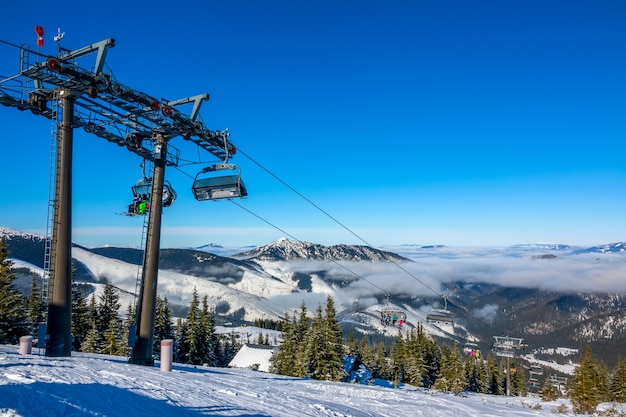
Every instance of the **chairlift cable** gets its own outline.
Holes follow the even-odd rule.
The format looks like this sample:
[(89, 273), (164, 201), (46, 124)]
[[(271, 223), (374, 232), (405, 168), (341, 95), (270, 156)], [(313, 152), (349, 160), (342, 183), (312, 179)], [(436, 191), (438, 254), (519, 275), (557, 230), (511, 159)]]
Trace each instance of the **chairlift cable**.
[[(248, 155), (239, 148), (237, 151), (243, 155), (259, 167), (277, 180), (325, 215), (369, 247), (375, 247), (330, 214), (312, 201), (294, 188), (275, 174)], [(392, 260), (391, 262), (404, 272), (428, 289), (436, 295), (440, 295), (440, 293), (428, 285), (396, 262)]]
[[(267, 224), (283, 233), (299, 243), (303, 243), (302, 241), (284, 230), (265, 219), (231, 199), (230, 201), (245, 211), (256, 217)], [(373, 286), (382, 292), (387, 296), (388, 292), (365, 278), (361, 275), (353, 271), (344, 265), (335, 260), (331, 259), (329, 260), (345, 270), (349, 272), (358, 278)]]
[[(238, 203), (234, 199), (228, 200), (250, 214), (294, 240), (300, 243), (304, 243), (302, 241), (283, 229), (264, 218), (247, 208)], [(389, 292), (368, 280), (361, 275), (353, 271), (344, 265), (341, 264), (336, 261), (331, 259), (331, 261), (360, 279), (376, 288), (382, 292), (388, 299), (389, 295)], [(176, 167), (178, 171), (192, 179), (194, 178), (193, 176), (180, 169)]]
[[(259, 167), (306, 201), (338, 224), (367, 245), (374, 247), (357, 234), (302, 194), (296, 190), (282, 179), (238, 148), (238, 152), (243, 155)], [(231, 199), (228, 200), (250, 214), (298, 242), (302, 243), (302, 241), (259, 215)], [(381, 291), (388, 300), (390, 293), (347, 267), (334, 260), (330, 260), (345, 270)], [(392, 260), (391, 262), (404, 272), (420, 283), (436, 295), (442, 295), (425, 283), (409, 271), (404, 268), (396, 262)], [(180, 167), (176, 167), (177, 170), (192, 179), (194, 179), (193, 176), (180, 169)], [(477, 320), (479, 320), (464, 308), (465, 314)], [(446, 303), (447, 305), (447, 296)]]
[[(282, 233), (294, 240), (298, 242), (302, 243), (302, 241), (294, 236), (290, 233), (282, 229), (268, 220), (262, 217), (251, 210), (243, 206), (232, 199), (229, 199), (229, 201), (243, 210)], [(333, 259), (330, 260), (330, 261), (362, 280), (366, 283), (381, 291), (387, 298), (387, 302), (389, 302), (389, 292), (380, 287), (361, 275), (355, 272), (346, 266), (341, 264)], [(176, 167), (177, 170), (191, 179), (195, 178), (193, 176), (180, 169)]]

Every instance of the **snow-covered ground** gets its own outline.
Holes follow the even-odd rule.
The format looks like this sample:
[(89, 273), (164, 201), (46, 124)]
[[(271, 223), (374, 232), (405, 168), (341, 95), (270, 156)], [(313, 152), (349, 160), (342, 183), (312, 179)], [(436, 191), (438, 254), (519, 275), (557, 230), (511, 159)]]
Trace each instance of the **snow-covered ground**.
[(555, 407), (566, 405), (571, 416), (571, 404), (566, 400), (546, 403), (535, 397), (511, 397), (471, 394), (460, 396), (433, 392), (406, 386), (395, 389), (381, 385), (370, 386), (292, 378), (252, 370), (202, 367), (174, 364), (171, 372), (161, 372), (159, 362), (152, 367), (127, 364), (126, 358), (91, 354), (73, 353), (71, 357), (47, 358), (34, 347), (32, 355), (20, 355), (18, 346), (0, 345), (0, 417), (61, 416), (211, 416), (270, 416), (274, 417), (315, 416), (354, 417), (365, 416), (492, 417), (511, 416), (554, 416)]

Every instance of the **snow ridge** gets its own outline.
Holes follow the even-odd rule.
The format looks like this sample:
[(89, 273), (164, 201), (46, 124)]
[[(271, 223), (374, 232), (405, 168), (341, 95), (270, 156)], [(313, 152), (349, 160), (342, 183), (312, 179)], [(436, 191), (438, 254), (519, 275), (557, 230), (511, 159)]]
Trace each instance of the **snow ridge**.
[(281, 239), (264, 246), (237, 255), (237, 257), (245, 257), (250, 259), (266, 261), (303, 260), (332, 260), (355, 261), (382, 261), (393, 262), (398, 261), (405, 262), (411, 260), (394, 253), (385, 251), (362, 245), (352, 245), (340, 244), (331, 246), (327, 246), (299, 241), (293, 241), (282, 237)]

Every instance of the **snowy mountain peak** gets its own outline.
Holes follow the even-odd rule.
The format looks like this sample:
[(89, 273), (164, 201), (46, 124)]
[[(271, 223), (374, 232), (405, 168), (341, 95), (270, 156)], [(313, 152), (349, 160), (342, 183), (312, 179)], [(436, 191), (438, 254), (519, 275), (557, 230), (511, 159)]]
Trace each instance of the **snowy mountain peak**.
[(533, 242), (535, 243), (523, 244), (518, 244), (511, 246), (514, 248), (530, 248), (534, 249), (553, 250), (570, 250), (572, 247), (569, 245), (556, 243), (542, 242)]
[(626, 252), (626, 242), (614, 242), (616, 243), (611, 243), (603, 245), (596, 246), (584, 249), (577, 252), (578, 253), (622, 253)]
[(211, 243), (203, 245), (193, 248), (197, 250), (202, 250), (219, 249), (223, 248), (223, 246), (217, 243)]
[(267, 245), (242, 253), (236, 256), (246, 257), (259, 260), (275, 261), (288, 260), (338, 260), (361, 261), (408, 261), (409, 259), (391, 252), (384, 251), (367, 246), (359, 245), (350, 245), (340, 244), (332, 246), (327, 246), (300, 241), (293, 241), (286, 238), (281, 238), (276, 241), (272, 242)]
[(14, 229), (0, 226), (0, 238), (4, 238), (19, 237), (30, 239), (43, 239), (43, 236), (40, 236), (29, 233), (24, 232)]

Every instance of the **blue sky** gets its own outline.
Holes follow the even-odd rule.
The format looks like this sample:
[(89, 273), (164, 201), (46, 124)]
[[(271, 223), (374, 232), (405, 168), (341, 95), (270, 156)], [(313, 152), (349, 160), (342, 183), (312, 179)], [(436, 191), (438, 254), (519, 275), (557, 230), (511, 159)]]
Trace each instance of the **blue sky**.
[[(214, 130), (229, 128), (232, 142), (242, 151), (231, 161), (241, 167), (250, 197), (233, 202), (196, 202), (191, 193), (192, 178), (205, 164), (184, 164), (165, 173), (180, 197), (163, 215), (162, 247), (184, 247), (216, 242), (226, 246), (262, 245), (284, 236), (321, 244), (364, 243), (353, 234), (374, 245), (413, 243), (458, 246), (506, 245), (539, 241), (586, 245), (625, 240), (626, 130), (626, 3), (622, 1), (389, 1), (242, 1), (112, 2), (63, 8), (59, 3), (37, 1), (26, 9), (15, 2), (4, 5), (0, 40), (35, 46), (37, 24), (46, 30), (43, 52), (56, 54), (53, 37), (58, 27), (65, 33), (62, 46), (73, 50), (110, 37), (117, 41), (106, 60), (118, 81), (151, 95), (172, 100), (204, 93), (212, 95), (200, 112), (207, 127)], [(73, 241), (87, 246), (140, 244), (142, 220), (119, 215), (132, 198), (131, 187), (141, 176), (138, 156), (81, 130), (74, 131)], [(43, 234), (46, 226), (51, 128), (49, 120), (0, 106), (3, 151), (0, 157), (4, 191), (0, 204), (0, 225)], [(0, 76), (14, 75), (18, 67), (18, 53), (2, 45), (0, 52)], [(198, 152), (180, 137), (171, 141), (187, 161), (197, 161)], [(266, 172), (267, 169), (348, 228), (352, 234)]]

